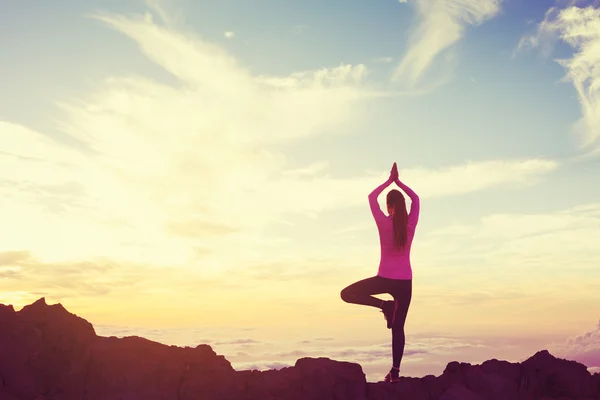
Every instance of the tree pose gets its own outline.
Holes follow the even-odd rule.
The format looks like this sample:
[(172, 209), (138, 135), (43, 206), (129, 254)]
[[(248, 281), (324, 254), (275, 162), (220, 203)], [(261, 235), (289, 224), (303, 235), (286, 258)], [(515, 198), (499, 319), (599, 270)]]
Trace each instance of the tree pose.
[[(387, 322), (387, 327), (392, 330), (392, 368), (385, 378), (385, 382), (399, 382), (399, 369), (405, 346), (405, 339), (404, 326), (412, 295), (412, 270), (410, 260), (410, 251), (419, 217), (420, 203), (418, 195), (406, 185), (399, 180), (397, 166), (394, 162), (389, 179), (372, 191), (368, 197), (371, 211), (377, 225), (380, 241), (381, 255), (377, 275), (354, 283), (342, 290), (341, 295), (342, 300), (349, 303), (371, 306), (378, 308), (382, 311)], [(387, 217), (380, 209), (377, 198), (393, 181), (408, 195), (411, 201), (410, 213), (407, 213), (405, 197), (399, 190), (393, 189), (387, 195)], [(381, 300), (372, 295), (389, 293), (394, 300)]]

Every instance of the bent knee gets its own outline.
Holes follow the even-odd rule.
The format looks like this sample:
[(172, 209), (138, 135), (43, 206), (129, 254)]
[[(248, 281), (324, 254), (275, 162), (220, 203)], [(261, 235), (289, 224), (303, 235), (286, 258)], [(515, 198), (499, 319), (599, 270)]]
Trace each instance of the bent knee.
[(344, 288), (340, 293), (340, 296), (343, 301), (346, 302), (350, 303), (351, 301), (352, 295), (348, 288)]

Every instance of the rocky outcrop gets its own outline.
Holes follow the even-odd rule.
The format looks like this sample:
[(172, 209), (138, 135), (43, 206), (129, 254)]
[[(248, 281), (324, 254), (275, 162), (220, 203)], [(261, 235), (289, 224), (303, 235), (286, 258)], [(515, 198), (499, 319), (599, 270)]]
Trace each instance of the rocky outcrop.
[(10, 306), (0, 305), (0, 400), (169, 400), (256, 400), (324, 400), (328, 399), (349, 400), (409, 399), (414, 400), (525, 400), (565, 399), (600, 400), (600, 374), (591, 375), (585, 366), (576, 362), (556, 358), (546, 351), (540, 351), (522, 363), (511, 363), (493, 359), (478, 365), (454, 362), (448, 364), (442, 375), (419, 378), (403, 378), (397, 383), (367, 383), (361, 365), (322, 358), (301, 358), (293, 367), (267, 371), (235, 371), (223, 356), (219, 356), (206, 344), (194, 348), (163, 345), (140, 337), (115, 338), (97, 336), (91, 324), (66, 310), (59, 304), (48, 306), (43, 298), (17, 312)]

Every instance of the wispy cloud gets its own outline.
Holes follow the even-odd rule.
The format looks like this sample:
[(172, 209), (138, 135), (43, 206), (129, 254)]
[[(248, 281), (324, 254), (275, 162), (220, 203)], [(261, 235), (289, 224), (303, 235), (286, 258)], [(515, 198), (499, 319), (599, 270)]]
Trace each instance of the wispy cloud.
[[(485, 304), (494, 305), (520, 304), (521, 310), (536, 308), (540, 324), (543, 319), (550, 323), (551, 310), (567, 307), (562, 293), (570, 293), (570, 302), (584, 304), (597, 298), (595, 287), (600, 283), (600, 278), (594, 267), (600, 263), (600, 252), (595, 244), (595, 238), (600, 237), (600, 204), (595, 203), (547, 213), (531, 213), (493, 214), (481, 218), (478, 223), (449, 225), (423, 235), (412, 251), (427, 268), (420, 273), (432, 283), (427, 289), (429, 298), (457, 303), (469, 303), (481, 309)], [(461, 270), (460, 278), (454, 274), (457, 267)], [(561, 325), (557, 329), (567, 328)]]
[[(343, 179), (325, 174), (326, 162), (291, 168), (284, 152), (277, 146), (314, 136), (330, 134), (362, 117), (360, 105), (379, 94), (364, 82), (369, 70), (362, 64), (293, 73), (286, 77), (252, 75), (234, 57), (216, 45), (163, 26), (146, 17), (99, 14), (95, 18), (132, 39), (148, 58), (180, 80), (177, 86), (169, 86), (140, 76), (112, 77), (98, 84), (94, 91), (80, 99), (60, 102), (64, 115), (59, 127), (86, 148), (86, 152), (14, 123), (0, 121), (0, 171), (5, 204), (0, 211), (3, 223), (13, 228), (10, 237), (0, 245), (2, 250), (27, 249), (46, 262), (68, 261), (110, 256), (119, 261), (152, 265), (193, 265), (200, 257), (209, 270), (264, 258), (257, 249), (273, 247), (274, 240), (261, 234), (291, 213), (311, 213), (364, 205), (365, 193), (385, 178), (381, 173)], [(404, 177), (414, 183), (424, 197), (466, 193), (503, 184), (533, 182), (557, 167), (556, 162), (544, 160), (516, 160), (465, 164), (441, 169), (416, 168), (402, 171)]]
[(463, 36), (467, 26), (481, 24), (497, 15), (501, 11), (501, 0), (415, 0), (419, 20), (417, 26), (411, 34), (408, 51), (400, 62), (394, 72), (393, 77), (394, 81), (402, 81), (409, 84), (416, 84), (426, 71), (441, 53), (460, 40)]
[[(171, 27), (181, 25), (184, 20), (183, 13), (178, 9), (174, 6), (173, 1), (169, 0), (145, 0), (144, 2), (148, 7), (160, 20), (164, 24)], [(147, 17), (151, 16), (147, 13)]]
[(93, 299), (101, 298), (105, 301), (110, 301), (105, 297), (109, 294), (112, 298), (110, 302), (127, 297), (131, 290), (135, 290), (140, 299), (151, 293), (157, 294), (172, 287), (177, 287), (179, 291), (189, 293), (200, 290), (206, 294), (214, 290), (234, 289), (236, 286), (220, 280), (216, 280), (209, 275), (198, 271), (163, 267), (148, 268), (146, 265), (113, 261), (99, 258), (80, 261), (53, 263), (37, 259), (29, 252), (0, 252), (0, 303), (22, 306), (43, 297), (70, 302), (84, 298)]
[(231, 339), (233, 340), (217, 341), (213, 342), (215, 346), (216, 345), (251, 345), (255, 344), (260, 343), (259, 341), (252, 339)]
[[(3, 223), (13, 227), (11, 240), (2, 242), (2, 250), (26, 248), (46, 260), (68, 260), (107, 255), (123, 260), (162, 265), (193, 261), (198, 239), (203, 238), (202, 247), (208, 248), (226, 234), (241, 244), (240, 231), (252, 237), (293, 205), (281, 201), (283, 196), (308, 194), (282, 193), (273, 200), (269, 190), (280, 192), (293, 185), (294, 173), (283, 175), (287, 168), (284, 154), (275, 150), (276, 145), (315, 135), (327, 134), (333, 127), (352, 120), (357, 114), (355, 107), (372, 95), (362, 81), (367, 68), (360, 65), (294, 73), (288, 77), (253, 76), (230, 55), (217, 46), (163, 27), (149, 18), (102, 14), (94, 17), (136, 41), (145, 55), (181, 81), (177, 87), (164, 85), (139, 76), (113, 77), (97, 85), (96, 90), (81, 100), (60, 102), (66, 116), (60, 122), (61, 129), (89, 149), (86, 153), (14, 123), (0, 122), (2, 193), (7, 202), (1, 211)], [(244, 207), (240, 207), (240, 198), (244, 198)]]
[(235, 32), (231, 31), (226, 31), (224, 34), (225, 37), (228, 38), (234, 38), (235, 36)]
[(573, 127), (574, 132), (580, 140), (581, 149), (591, 155), (600, 155), (600, 70), (597, 66), (600, 62), (600, 11), (599, 4), (586, 7), (570, 6), (563, 9), (554, 6), (548, 10), (543, 21), (538, 24), (535, 33), (521, 37), (516, 52), (528, 47), (540, 48), (545, 55), (551, 54), (555, 43), (559, 40), (571, 46), (574, 50), (573, 57), (555, 60), (568, 71), (564, 80), (572, 82), (577, 92), (581, 106), (583, 116)]
[(566, 342), (558, 344), (552, 344), (551, 347), (559, 356), (580, 362), (588, 366), (591, 372), (596, 371), (600, 368), (600, 321), (599, 321), (594, 329), (579, 335), (567, 339)]
[(560, 165), (557, 161), (541, 158), (533, 159), (501, 160), (494, 160), (479, 162), (468, 162), (436, 169), (418, 168), (410, 168), (399, 172), (409, 182), (415, 182), (415, 186), (419, 187), (421, 193), (427, 197), (434, 197), (463, 194), (507, 184), (516, 184), (527, 185), (535, 183), (545, 175), (556, 170)]
[(384, 57), (380, 57), (373, 60), (374, 63), (389, 63), (393, 61), (393, 58), (388, 56)]
[[(531, 257), (540, 257), (543, 261), (560, 266), (562, 261), (571, 260), (569, 272), (573, 273), (576, 268), (585, 265), (595, 265), (590, 262), (600, 256), (600, 251), (591, 243), (596, 234), (600, 234), (600, 204), (592, 203), (546, 213), (517, 213), (493, 214), (482, 217), (476, 224), (459, 224), (437, 229), (428, 234), (428, 240), (436, 241), (440, 252), (457, 253), (453, 246), (463, 246), (466, 238), (470, 238), (468, 251), (464, 252), (465, 256), (484, 256), (489, 260), (500, 260), (508, 265), (518, 265), (517, 269), (524, 270), (528, 264), (524, 264), (524, 259), (518, 262), (519, 257), (527, 257), (528, 262), (534, 261)], [(573, 254), (577, 254), (577, 265), (572, 264), (576, 261)], [(442, 246), (442, 241), (447, 244)]]
[[(335, 240), (323, 226), (316, 231), (307, 226), (293, 226), (297, 235), (312, 238), (310, 244), (281, 235), (281, 225), (294, 217), (306, 222), (301, 216), (361, 207), (372, 228), (365, 195), (387, 178), (386, 173), (365, 171), (352, 177), (336, 177), (330, 170), (331, 162), (319, 161), (294, 166), (283, 148), (307, 138), (336, 134), (365, 117), (363, 105), (382, 94), (368, 85), (368, 68), (362, 64), (295, 72), (285, 76), (254, 75), (222, 47), (158, 23), (148, 17), (99, 14), (95, 18), (134, 41), (145, 56), (178, 80), (172, 86), (141, 76), (114, 76), (96, 83), (92, 91), (74, 99), (63, 99), (58, 127), (82, 146), (76, 147), (16, 123), (0, 120), (0, 194), (3, 200), (0, 219), (11, 231), (0, 244), (0, 260), (6, 280), (0, 281), (0, 296), (7, 301), (31, 302), (41, 292), (54, 299), (79, 298), (89, 309), (98, 310), (92, 298), (102, 297), (105, 309), (114, 308), (115, 318), (139, 317), (141, 309), (194, 318), (198, 308), (212, 314), (233, 298), (245, 301), (236, 312), (240, 321), (257, 319), (255, 305), (271, 295), (284, 300), (270, 308), (273, 312), (302, 301), (305, 291), (290, 292), (289, 287), (308, 284), (323, 290), (315, 295), (330, 298), (341, 284), (338, 277), (358, 273), (348, 269), (370, 258), (364, 247), (354, 245), (314, 247), (314, 236), (326, 233), (328, 240)], [(401, 169), (401, 176), (425, 199), (476, 192), (506, 185), (531, 185), (559, 168), (557, 161), (542, 159), (518, 159), (460, 163), (439, 168), (417, 167)], [(262, 300), (256, 294), (256, 288), (268, 281), (277, 283), (261, 289)]]

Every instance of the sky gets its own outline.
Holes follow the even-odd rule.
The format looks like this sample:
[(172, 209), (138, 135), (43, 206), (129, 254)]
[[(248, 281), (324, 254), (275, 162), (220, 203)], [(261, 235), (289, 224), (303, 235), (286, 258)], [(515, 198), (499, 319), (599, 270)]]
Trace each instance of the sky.
[(600, 245), (600, 69), (600, 1), (529, 2), (524, 0), (301, 1), (67, 0), (53, 5), (28, 0), (0, 2), (0, 303), (21, 307), (43, 297), (90, 321), (99, 335), (141, 335), (163, 343), (186, 345), (209, 343), (237, 368), (279, 368), (307, 355), (361, 363), (369, 381), (380, 380), (389, 368), (391, 334), (377, 309), (342, 302), (339, 292), (351, 283), (377, 274), (379, 241), (366, 196), (387, 179), (392, 164), (397, 161), (400, 178), (421, 197), (421, 215), (412, 250), (413, 296), (406, 324), (407, 345), (401, 371), (404, 376), (440, 374), (448, 361), (480, 362), (493, 357), (519, 362), (545, 347), (556, 355), (583, 362), (592, 370), (600, 370)]

